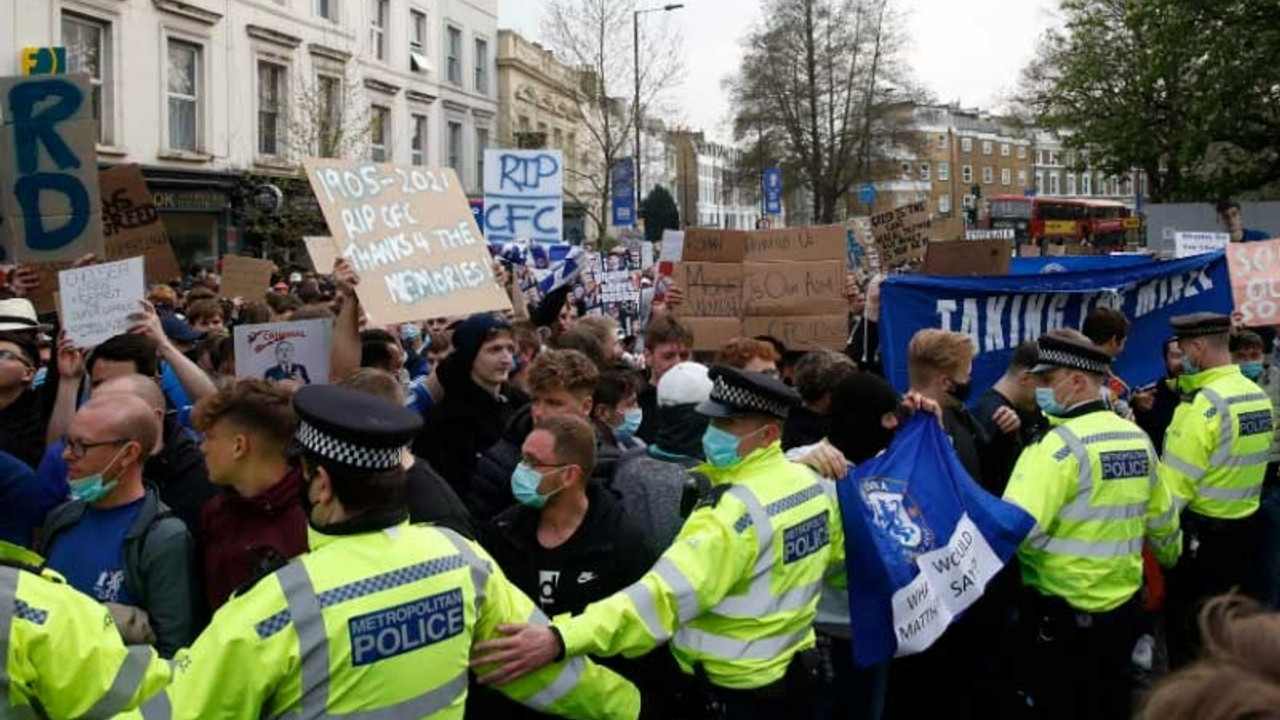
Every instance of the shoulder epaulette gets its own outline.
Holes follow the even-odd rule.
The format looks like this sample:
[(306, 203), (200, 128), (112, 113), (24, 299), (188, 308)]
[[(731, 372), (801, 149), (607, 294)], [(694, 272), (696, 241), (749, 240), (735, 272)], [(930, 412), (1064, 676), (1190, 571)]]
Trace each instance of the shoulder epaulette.
[(731, 484), (726, 483), (713, 487), (704, 494), (698, 503), (694, 507), (695, 510), (706, 507), (711, 508), (716, 508), (720, 500), (731, 488)]

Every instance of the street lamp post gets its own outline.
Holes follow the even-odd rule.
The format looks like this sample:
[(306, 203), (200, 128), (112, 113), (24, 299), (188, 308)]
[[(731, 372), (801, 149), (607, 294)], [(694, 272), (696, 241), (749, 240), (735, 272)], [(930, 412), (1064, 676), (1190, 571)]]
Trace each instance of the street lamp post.
[(641, 147), (642, 123), (640, 101), (641, 91), (639, 39), (639, 15), (655, 12), (668, 12), (685, 7), (681, 2), (657, 7), (637, 10), (633, 12), (634, 83), (635, 87), (635, 92), (633, 104), (633, 121), (635, 128), (635, 142), (634, 175), (636, 198), (636, 204), (635, 213), (639, 214), (643, 200), (643, 193)]

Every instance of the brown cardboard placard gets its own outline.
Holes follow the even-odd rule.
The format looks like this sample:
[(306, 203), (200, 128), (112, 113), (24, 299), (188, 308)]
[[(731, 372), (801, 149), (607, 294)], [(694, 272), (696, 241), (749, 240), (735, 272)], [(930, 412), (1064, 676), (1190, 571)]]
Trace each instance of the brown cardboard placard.
[(767, 335), (778, 339), (790, 350), (808, 351), (817, 350), (844, 350), (848, 343), (849, 326), (847, 313), (834, 314), (776, 317), (748, 317), (744, 319), (742, 331), (744, 336), (753, 337)]
[(923, 270), (924, 274), (946, 276), (984, 276), (1007, 275), (1011, 267), (1013, 241), (1005, 239), (997, 240), (966, 240), (929, 243)]
[(1027, 243), (1020, 246), (1018, 250), (1019, 257), (1025, 257), (1029, 258), (1034, 257), (1040, 257), (1042, 253), (1038, 245)]
[(744, 311), (743, 298), (743, 265), (728, 263), (682, 262), (675, 266), (675, 278), (684, 294), (684, 301), (681, 307), (681, 314), (692, 317), (741, 317)]
[[(96, 144), (99, 135), (91, 104), (92, 86), (87, 75), (40, 75), (0, 77), (0, 166), (0, 201), (5, 219), (3, 229), (8, 261), (24, 265), (72, 261), (90, 252), (103, 256), (101, 205), (98, 187)], [(42, 117), (64, 117), (55, 123), (33, 121)]]
[(846, 260), (846, 249), (847, 235), (845, 226), (831, 225), (827, 226), (811, 226), (752, 232), (746, 232), (743, 261), (748, 263), (820, 261), (825, 260)]
[(324, 236), (308, 236), (303, 238), (309, 256), (316, 272), (322, 274), (328, 274), (332, 273), (335, 263), (339, 256), (332, 237)]
[(746, 232), (701, 228), (689, 228), (685, 234), (681, 261), (721, 263), (742, 263), (745, 258)]
[(930, 220), (927, 202), (919, 201), (872, 216), (870, 220), (872, 235), (879, 250), (879, 257), (882, 267), (889, 269), (905, 264), (923, 261), (929, 240)]
[(339, 160), (309, 158), (303, 163), (340, 255), (348, 259), (362, 278), (356, 289), (365, 311), (383, 325), (511, 308), (510, 299), (495, 281), (490, 253), (477, 225), (455, 172), (451, 169), (364, 163)]
[(222, 256), (222, 270), (219, 295), (230, 298), (240, 297), (248, 301), (261, 301), (269, 289), (271, 278), (276, 269), (275, 264), (268, 260), (235, 255)]
[(742, 319), (733, 317), (688, 317), (681, 315), (679, 319), (692, 333), (694, 338), (693, 351), (716, 351), (727, 342), (744, 335), (744, 323)]
[(99, 172), (99, 184), (102, 201), (102, 224), (105, 241), (105, 260), (114, 261), (140, 256), (144, 258), (146, 283), (163, 284), (182, 278), (182, 273), (163, 222), (156, 211), (153, 199), (139, 165), (130, 164), (115, 167)]
[(842, 296), (846, 273), (844, 260), (826, 260), (815, 262), (770, 263), (747, 263), (743, 265), (743, 296), (744, 314), (752, 316), (781, 316), (835, 314), (847, 312), (847, 303)]
[(1048, 244), (1046, 254), (1047, 256), (1058, 257), (1067, 255), (1065, 246), (1056, 244)]

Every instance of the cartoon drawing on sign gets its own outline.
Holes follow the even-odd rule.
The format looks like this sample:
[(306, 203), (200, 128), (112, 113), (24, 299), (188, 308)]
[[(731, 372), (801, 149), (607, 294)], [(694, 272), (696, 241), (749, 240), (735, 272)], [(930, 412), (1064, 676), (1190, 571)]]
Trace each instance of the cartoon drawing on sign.
[(286, 340), (280, 342), (276, 347), (274, 353), (276, 360), (276, 364), (265, 371), (262, 377), (266, 380), (278, 382), (288, 380), (297, 381), (303, 384), (312, 384), (305, 365), (299, 364), (294, 361), (296, 350), (292, 342)]
[(325, 383), (329, 378), (329, 355), (332, 344), (332, 319), (313, 320), (237, 326), (234, 331), (236, 375), (242, 378), (259, 378), (273, 382), (288, 382), (300, 384)]
[(489, 242), (505, 242), (521, 238), (547, 243), (563, 243), (563, 161), (560, 151), (487, 150), (485, 154), (484, 201), (484, 235)]

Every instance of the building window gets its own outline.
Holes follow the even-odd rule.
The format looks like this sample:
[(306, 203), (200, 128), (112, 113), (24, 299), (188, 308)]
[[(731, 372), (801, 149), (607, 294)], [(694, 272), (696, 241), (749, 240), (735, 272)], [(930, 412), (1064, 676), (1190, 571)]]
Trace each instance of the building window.
[(1027, 155), (1027, 147), (1020, 145), (1017, 150), (1017, 157), (1020, 159), (1026, 159)]
[(939, 181), (949, 181), (949, 163), (939, 163), (937, 175)]
[(908, 180), (911, 178), (912, 174), (911, 164), (908, 162), (902, 162), (900, 166), (900, 178), (904, 180)]
[(982, 182), (985, 184), (992, 184), (994, 180), (994, 172), (992, 167), (984, 167), (982, 170)]
[(286, 67), (267, 62), (258, 62), (258, 110), (259, 154), (267, 156), (282, 156), (284, 111), (287, 106), (286, 97), (287, 90)]
[(993, 151), (993, 143), (990, 141), (983, 141), (981, 146), (982, 150), (982, 154), (987, 155), (992, 155)]
[(342, 79), (334, 76), (320, 75), (316, 77), (319, 96), (320, 109), (319, 125), (316, 135), (316, 140), (319, 146), (315, 149), (318, 156), (331, 158), (339, 155), (343, 114)]
[(476, 39), (474, 51), (475, 73), (475, 91), (480, 94), (488, 94), (489, 90), (489, 75), (488, 71), (489, 67), (488, 46), (487, 40), (481, 39)]
[(530, 119), (526, 116), (519, 116), (518, 121), (518, 127), (520, 132), (525, 133), (529, 131), (530, 127)]
[(951, 196), (948, 194), (938, 196), (938, 212), (944, 214), (950, 213), (951, 209)]
[(420, 166), (427, 164), (427, 151), (428, 121), (426, 116), (416, 114), (411, 117), (412, 123), (411, 164)]
[(1051, 173), (1049, 176), (1049, 194), (1054, 196), (1059, 195), (1060, 187), (1060, 181), (1058, 173)]
[(111, 144), (111, 119), (112, 119), (109, 76), (110, 62), (110, 25), (94, 20), (64, 13), (61, 19), (62, 42), (66, 49), (68, 72), (88, 74), (92, 85), (92, 100), (93, 116), (100, 120), (98, 141), (103, 144)]
[(961, 147), (962, 151), (967, 153), (972, 151), (972, 138), (966, 137), (961, 139)]
[(389, 7), (389, 0), (370, 0), (371, 4), (370, 27), (370, 49), (376, 60), (385, 61), (387, 57), (386, 35)]
[(1077, 188), (1076, 177), (1075, 173), (1068, 173), (1066, 179), (1067, 195), (1075, 197)]
[(1080, 188), (1081, 195), (1088, 196), (1092, 195), (1092, 178), (1090, 174), (1086, 173), (1081, 176), (1081, 190)]
[(340, 0), (314, 0), (315, 14), (328, 20), (337, 22), (337, 4)]
[(447, 73), (447, 80), (452, 84), (458, 86), (462, 85), (461, 72), (462, 34), (460, 29), (450, 26), (447, 30), (447, 57), (446, 61)]
[(920, 180), (926, 182), (931, 181), (931, 167), (929, 163), (922, 163), (920, 166)]
[(1001, 184), (1007, 186), (1012, 185), (1012, 174), (1011, 170), (1006, 168), (1001, 170)]
[(414, 72), (424, 73), (428, 70), (427, 55), (427, 16), (424, 12), (417, 10), (411, 10), (410, 31), (410, 69)]
[(939, 134), (937, 140), (937, 147), (944, 150), (949, 148), (949, 136), (946, 134)]
[(371, 105), (370, 132), (370, 159), (375, 162), (387, 162), (390, 155), (389, 138), (391, 134), (390, 121), (390, 112), (388, 108)]
[(199, 129), (200, 96), (202, 89), (200, 80), (201, 64), (201, 46), (192, 43), (170, 39), (167, 46), (168, 63), (166, 83), (167, 93), (169, 149), (196, 151), (200, 144)]
[(1019, 187), (1025, 188), (1027, 184), (1028, 175), (1026, 170), (1018, 170), (1018, 183)]
[(1048, 151), (1048, 165), (1053, 166), (1059, 166), (1059, 156), (1058, 152), (1054, 151)]
[(1011, 149), (1009, 143), (1002, 143), (1000, 149), (1002, 157), (1009, 157)]
[(447, 126), (448, 167), (454, 169), (460, 176), (462, 168), (462, 123), (450, 121)]
[(483, 189), (485, 166), (485, 153), (489, 145), (489, 130), (486, 128), (476, 128), (475, 168), (476, 172), (475, 184), (477, 188)]
[(972, 166), (968, 165), (964, 165), (962, 168), (962, 181), (966, 183), (971, 183), (973, 180), (973, 170)]
[(557, 149), (561, 149), (564, 147), (563, 142), (563, 131), (559, 128), (554, 129), (554, 142), (553, 147)]

